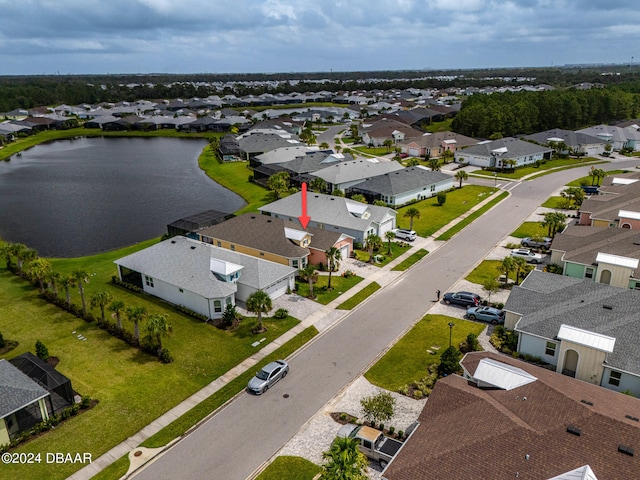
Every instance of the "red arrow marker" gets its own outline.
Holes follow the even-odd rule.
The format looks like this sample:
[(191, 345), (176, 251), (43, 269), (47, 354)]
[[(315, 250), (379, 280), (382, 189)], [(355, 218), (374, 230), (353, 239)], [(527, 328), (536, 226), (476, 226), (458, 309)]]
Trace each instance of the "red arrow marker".
[(309, 223), (310, 218), (307, 214), (307, 186), (306, 181), (302, 183), (301, 197), (302, 207), (301, 211), (302, 213), (300, 217), (298, 217), (303, 229), (306, 229)]

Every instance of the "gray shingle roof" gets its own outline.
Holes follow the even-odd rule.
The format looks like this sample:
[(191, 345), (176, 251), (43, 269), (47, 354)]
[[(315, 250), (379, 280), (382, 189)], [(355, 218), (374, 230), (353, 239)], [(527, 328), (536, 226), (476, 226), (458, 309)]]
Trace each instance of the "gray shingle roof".
[(453, 177), (444, 173), (436, 171), (432, 171), (422, 167), (410, 167), (390, 173), (377, 176), (352, 186), (359, 190), (364, 190), (383, 195), (399, 195), (442, 182), (453, 181)]
[(49, 395), (48, 391), (39, 385), (6, 360), (0, 358), (0, 418), (3, 418), (15, 412), (36, 401)]
[(399, 162), (381, 162), (362, 159), (349, 162), (341, 162), (316, 171), (312, 174), (316, 177), (321, 178), (327, 182), (335, 185), (359, 180), (363, 180), (387, 173), (401, 170), (404, 168)]
[(561, 129), (553, 129), (525, 136), (524, 139), (531, 140), (544, 145), (548, 144), (550, 138), (557, 138), (562, 139), (567, 146), (574, 147), (587, 144), (605, 144), (606, 142), (594, 136), (584, 133)]
[(528, 155), (550, 152), (551, 150), (547, 147), (545, 147), (510, 137), (499, 139), (486, 143), (470, 146), (464, 149), (465, 154), (491, 157), (491, 151), (505, 147), (508, 151), (502, 156), (505, 158), (516, 158)]
[[(312, 221), (325, 224), (361, 231), (365, 231), (371, 223), (381, 223), (387, 215), (395, 217), (397, 212), (389, 208), (371, 205), (365, 205), (346, 198), (314, 193), (310, 193), (307, 197), (307, 212)], [(297, 193), (263, 206), (259, 210), (270, 214), (298, 218), (301, 214), (301, 192)], [(354, 213), (354, 209), (361, 209), (365, 208), (363, 216), (359, 216)]]
[[(527, 277), (520, 287), (514, 287), (505, 305), (506, 310), (523, 315), (517, 325), (517, 330), (554, 340), (562, 324), (564, 324), (617, 338), (614, 350), (607, 358), (608, 366), (640, 375), (640, 296), (640, 292), (601, 284), (588, 279), (583, 280), (534, 270)], [(606, 303), (611, 309), (602, 308)]]
[(257, 289), (263, 289), (296, 271), (290, 267), (213, 246), (180, 236), (176, 236), (140, 251), (117, 260), (114, 263), (195, 293), (206, 298), (220, 298), (228, 296), (236, 292), (236, 285), (218, 280), (210, 270), (211, 258), (244, 266), (238, 283)]

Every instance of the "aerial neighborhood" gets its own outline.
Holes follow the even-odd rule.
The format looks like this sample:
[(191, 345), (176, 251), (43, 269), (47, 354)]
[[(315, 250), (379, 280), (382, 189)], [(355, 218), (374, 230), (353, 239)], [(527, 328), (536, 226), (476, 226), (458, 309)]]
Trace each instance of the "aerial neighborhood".
[[(52, 472), (43, 462), (27, 477), (25, 465), (4, 465), (10, 478), (202, 478), (202, 472), (228, 472), (229, 478), (270, 480), (276, 468), (309, 472), (294, 478), (327, 479), (341, 448), (351, 449), (362, 478), (397, 480), (485, 478), (570, 479), (631, 479), (640, 468), (640, 119), (608, 112), (562, 122), (563, 112), (527, 116), (525, 104), (568, 98), (594, 102), (595, 95), (614, 95), (606, 85), (588, 82), (559, 87), (531, 78), (482, 78), (486, 85), (460, 77), (448, 87), (409, 86), (344, 89), (326, 79), (294, 91), (297, 84), (284, 81), (214, 81), (189, 86), (209, 94), (180, 98), (143, 95), (136, 99), (14, 108), (0, 113), (0, 156), (5, 166), (22, 166), (35, 145), (111, 137), (197, 139), (204, 143), (197, 165), (208, 178), (242, 197), (244, 208), (225, 212), (213, 201), (207, 211), (185, 211), (181, 218), (167, 218), (155, 238), (142, 238), (134, 245), (81, 258), (41, 257), (31, 246), (0, 239), (0, 296), (6, 313), (0, 313), (0, 449), (4, 455), (62, 451), (91, 453)], [(165, 91), (172, 85), (119, 84), (120, 91)], [(105, 230), (124, 220), (104, 215)], [(493, 118), (497, 107), (508, 113)]]

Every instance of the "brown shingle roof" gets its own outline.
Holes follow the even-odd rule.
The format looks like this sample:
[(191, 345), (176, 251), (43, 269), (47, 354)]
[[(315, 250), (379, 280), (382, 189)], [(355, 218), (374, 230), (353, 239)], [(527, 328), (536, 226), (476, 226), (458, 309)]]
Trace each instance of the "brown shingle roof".
[[(438, 381), (419, 418), (421, 424), (386, 471), (384, 477), (391, 480), (498, 478), (546, 479), (588, 464), (600, 480), (637, 478), (640, 467), (640, 424), (624, 415), (639, 416), (640, 402), (636, 399), (504, 356), (485, 352), (479, 352), (465, 356), (462, 363), (470, 374), (474, 372), (480, 359), (488, 357), (516, 366), (536, 376), (538, 380), (510, 391), (480, 389), (464, 378), (452, 375)], [(637, 453), (634, 457), (618, 452), (618, 445), (631, 446)], [(566, 431), (569, 424), (580, 430), (580, 437)], [(592, 406), (580, 401), (590, 401)]]
[(552, 250), (566, 251), (562, 260), (589, 265), (595, 264), (598, 253), (604, 253), (632, 258), (640, 259), (640, 233), (636, 230), (617, 228), (572, 225), (567, 227), (563, 232), (555, 236), (551, 246)]

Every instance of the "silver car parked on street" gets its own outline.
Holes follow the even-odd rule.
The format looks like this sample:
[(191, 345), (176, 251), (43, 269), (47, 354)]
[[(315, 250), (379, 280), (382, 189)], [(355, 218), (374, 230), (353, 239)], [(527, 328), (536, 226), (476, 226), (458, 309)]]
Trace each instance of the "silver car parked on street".
[(265, 392), (278, 381), (286, 376), (289, 370), (289, 367), (286, 361), (282, 360), (277, 360), (266, 365), (259, 371), (256, 374), (249, 382), (247, 388), (249, 391), (257, 395), (260, 395)]

